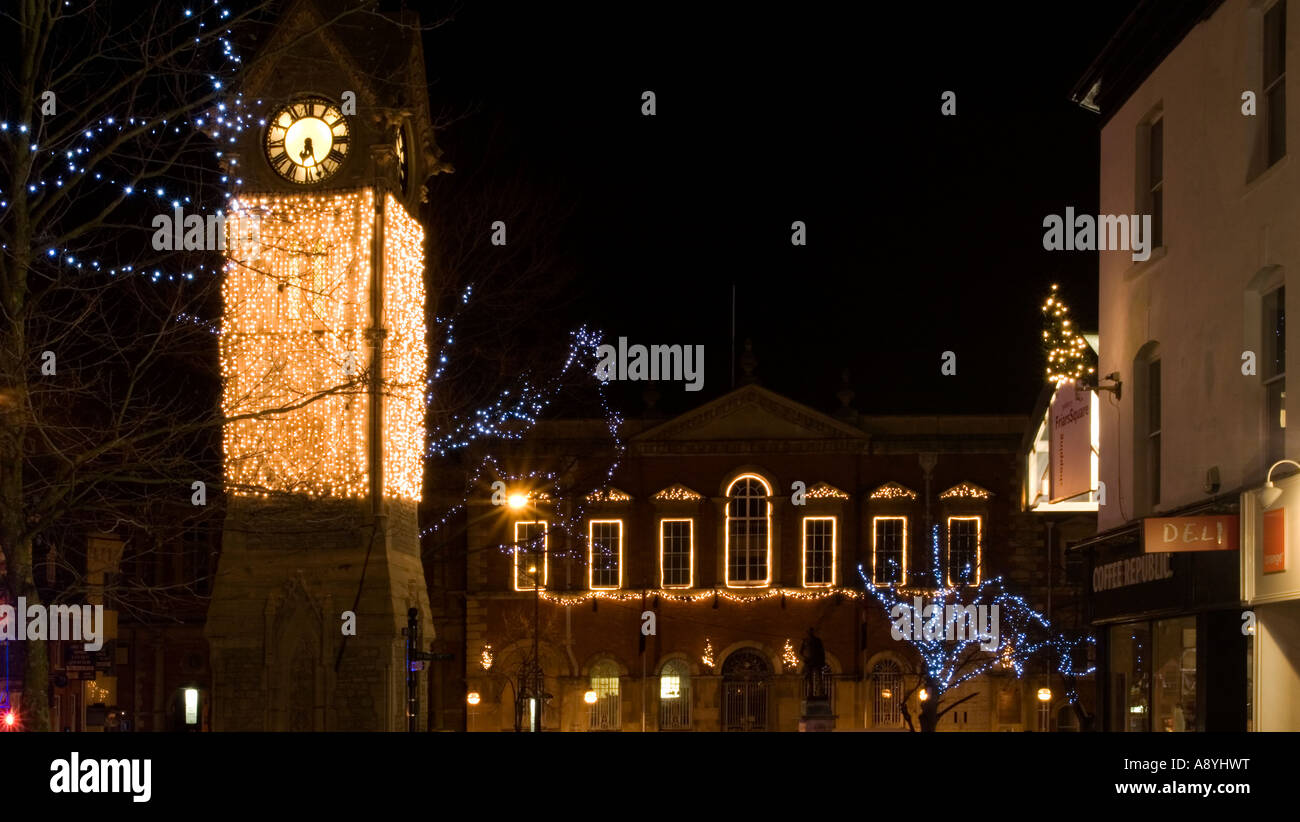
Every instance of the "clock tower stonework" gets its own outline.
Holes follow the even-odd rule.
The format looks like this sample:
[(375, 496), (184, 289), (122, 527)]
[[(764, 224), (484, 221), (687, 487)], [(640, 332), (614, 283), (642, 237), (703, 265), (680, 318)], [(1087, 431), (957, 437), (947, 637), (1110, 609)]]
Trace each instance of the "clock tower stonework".
[[(213, 669), (212, 726), (217, 731), (406, 730), (408, 705), (405, 629), (410, 608), (418, 609), (424, 651), (434, 636), (419, 548), (417, 509), (422, 490), (427, 377), (425, 233), (417, 217), (427, 177), (441, 170), (429, 112), (418, 16), (414, 14), (347, 13), (342, 0), (292, 1), (262, 46), (268, 59), (249, 72), (239, 92), (256, 117), (223, 158), (230, 185), (220, 350), (223, 378), (225, 518), (222, 549), (206, 626)], [(415, 727), (426, 727), (423, 703)]]

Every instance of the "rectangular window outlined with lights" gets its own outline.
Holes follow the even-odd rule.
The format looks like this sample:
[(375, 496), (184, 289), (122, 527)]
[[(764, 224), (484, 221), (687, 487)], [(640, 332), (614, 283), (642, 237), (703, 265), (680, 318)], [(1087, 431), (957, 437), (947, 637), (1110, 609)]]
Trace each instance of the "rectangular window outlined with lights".
[(947, 585), (952, 586), (962, 584), (974, 586), (980, 583), (980, 551), (982, 520), (981, 516), (950, 516), (948, 518)]
[(514, 587), (516, 591), (527, 591), (546, 588), (548, 574), (547, 525), (546, 521), (516, 521), (514, 525)]
[(607, 590), (620, 588), (622, 581), (622, 520), (590, 520), (589, 525), (589, 587), (593, 590)]
[(873, 584), (880, 586), (905, 584), (906, 580), (907, 545), (907, 519), (903, 516), (877, 516), (872, 519), (873, 559)]
[(693, 586), (693, 519), (687, 518), (674, 519), (666, 518), (660, 520), (660, 550), (661, 588), (689, 588)]
[(834, 584), (834, 578), (836, 550), (836, 518), (832, 516), (812, 516), (803, 518), (803, 587), (826, 587)]

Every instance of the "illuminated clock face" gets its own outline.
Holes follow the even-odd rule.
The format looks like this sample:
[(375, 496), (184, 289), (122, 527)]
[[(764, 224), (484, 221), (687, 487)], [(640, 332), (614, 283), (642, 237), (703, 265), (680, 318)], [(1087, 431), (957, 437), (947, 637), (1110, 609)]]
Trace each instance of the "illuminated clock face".
[(288, 105), (277, 112), (266, 130), (265, 147), (267, 159), (274, 170), (283, 178), (297, 184), (308, 185), (318, 183), (330, 177), (339, 169), (349, 149), (350, 139), (348, 121), (336, 105), (322, 98), (304, 98)]

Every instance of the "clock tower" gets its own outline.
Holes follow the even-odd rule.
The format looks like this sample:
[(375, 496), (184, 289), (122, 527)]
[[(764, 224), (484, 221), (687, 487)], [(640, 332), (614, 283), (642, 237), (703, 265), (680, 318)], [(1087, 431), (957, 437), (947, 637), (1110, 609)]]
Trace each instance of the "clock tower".
[(427, 177), (441, 170), (429, 113), (419, 22), (415, 14), (346, 13), (343, 0), (292, 1), (262, 47), (269, 58), (247, 74), (239, 94), (255, 116), (223, 157), (230, 186), (219, 356), (223, 378), (225, 520), (221, 555), (206, 627), (213, 669), (212, 725), (215, 730), (406, 730), (408, 714), (405, 636), (409, 608), (418, 609), (424, 649), (433, 635), (416, 523), (425, 445), (426, 337), (425, 232), (417, 217)]

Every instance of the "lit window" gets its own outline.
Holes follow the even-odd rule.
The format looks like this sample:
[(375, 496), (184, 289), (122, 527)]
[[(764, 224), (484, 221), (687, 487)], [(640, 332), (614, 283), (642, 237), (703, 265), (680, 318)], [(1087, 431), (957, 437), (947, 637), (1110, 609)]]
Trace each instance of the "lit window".
[(904, 584), (906, 580), (906, 541), (907, 535), (906, 518), (902, 516), (878, 516), (873, 518), (873, 551), (874, 585)]
[(978, 585), (980, 580), (980, 552), (981, 518), (977, 516), (954, 517), (948, 517), (948, 585), (962, 584)]
[(514, 524), (514, 586), (517, 591), (540, 589), (546, 587), (548, 568), (547, 543), (547, 525), (545, 521), (521, 521)]
[(592, 589), (616, 589), (621, 587), (622, 524), (622, 520), (592, 520), (589, 524), (589, 584)]
[(593, 665), (591, 672), (591, 689), (596, 695), (596, 701), (590, 705), (589, 726), (590, 730), (619, 730), (621, 726), (621, 713), (618, 665), (610, 660), (604, 660)]
[(661, 553), (661, 586), (667, 588), (689, 588), (693, 583), (693, 519), (663, 519), (661, 523), (660, 543)]
[(771, 505), (767, 499), (771, 494), (770, 488), (765, 481), (754, 475), (743, 475), (733, 481), (727, 490), (726, 539), (727, 550), (726, 583), (729, 587), (744, 586), (764, 586), (770, 583), (771, 527)]
[(660, 730), (679, 730), (691, 728), (690, 711), (690, 678), (688, 665), (681, 658), (667, 661), (661, 670), (660, 685), (660, 703), (659, 726)]
[(834, 568), (836, 549), (836, 521), (834, 517), (804, 517), (803, 522), (803, 586), (808, 587), (831, 586), (834, 582)]

